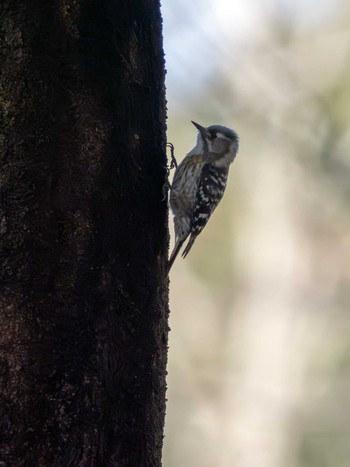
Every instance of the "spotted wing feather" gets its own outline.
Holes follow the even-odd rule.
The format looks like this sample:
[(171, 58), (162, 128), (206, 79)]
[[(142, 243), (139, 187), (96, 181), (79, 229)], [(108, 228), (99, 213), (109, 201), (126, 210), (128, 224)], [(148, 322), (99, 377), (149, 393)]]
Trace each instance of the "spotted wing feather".
[(226, 186), (228, 171), (228, 169), (220, 167), (216, 167), (211, 164), (207, 164), (203, 167), (197, 191), (195, 207), (193, 213), (191, 225), (191, 234), (190, 239), (182, 255), (184, 258), (188, 254), (195, 240), (207, 223), (212, 213), (218, 205), (224, 194)]

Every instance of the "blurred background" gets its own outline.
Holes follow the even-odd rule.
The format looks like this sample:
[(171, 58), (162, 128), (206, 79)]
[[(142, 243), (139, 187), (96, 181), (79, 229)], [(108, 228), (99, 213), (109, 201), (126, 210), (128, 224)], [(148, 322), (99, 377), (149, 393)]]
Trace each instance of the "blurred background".
[(164, 40), (167, 68), (168, 140), (174, 143), (178, 162), (195, 144), (196, 130), (189, 121), (194, 120), (205, 126), (216, 122), (234, 128), (240, 135), (240, 151), (231, 169), (226, 195), (185, 261), (179, 258), (171, 271), (171, 308), (169, 352), (168, 399), (163, 467), (350, 467), (350, 82), (350, 3), (346, 0), (276, 0), (233, 2), (229, 0), (169, 0), (163, 2)]

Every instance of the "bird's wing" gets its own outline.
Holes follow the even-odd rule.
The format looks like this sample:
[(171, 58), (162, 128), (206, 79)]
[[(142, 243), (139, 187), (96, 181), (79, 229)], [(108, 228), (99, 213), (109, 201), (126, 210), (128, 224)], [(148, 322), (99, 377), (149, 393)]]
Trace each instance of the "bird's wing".
[(196, 238), (204, 228), (213, 212), (222, 198), (226, 187), (227, 175), (228, 170), (226, 168), (216, 167), (211, 164), (206, 164), (203, 168), (197, 190), (196, 197), (196, 201), (191, 224), (191, 237), (182, 255), (184, 257), (188, 254)]

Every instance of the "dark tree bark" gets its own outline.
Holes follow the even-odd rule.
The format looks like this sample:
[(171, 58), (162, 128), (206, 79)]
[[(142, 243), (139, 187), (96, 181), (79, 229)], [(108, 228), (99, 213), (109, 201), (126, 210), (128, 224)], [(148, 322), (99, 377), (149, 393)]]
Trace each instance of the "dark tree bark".
[(167, 343), (168, 281), (165, 273), (168, 246), (167, 206), (162, 197), (165, 169), (165, 121), (164, 68), (159, 1), (147, 0), (3, 0), (0, 4), (1, 44), (0, 119), (0, 203), (0, 466), (160, 466), (165, 406), (165, 376)]

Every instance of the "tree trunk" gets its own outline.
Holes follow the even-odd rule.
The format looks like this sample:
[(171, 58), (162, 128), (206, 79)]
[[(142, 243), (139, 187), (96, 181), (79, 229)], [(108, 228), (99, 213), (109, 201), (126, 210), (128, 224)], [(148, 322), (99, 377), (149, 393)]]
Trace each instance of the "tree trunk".
[(0, 6), (1, 39), (0, 126), (0, 236), (0, 466), (160, 466), (165, 406), (165, 377), (167, 344), (168, 284), (166, 269), (168, 240), (166, 203), (161, 199), (165, 172), (165, 121), (164, 68), (159, 1), (146, 0), (31, 0), (3, 0)]

